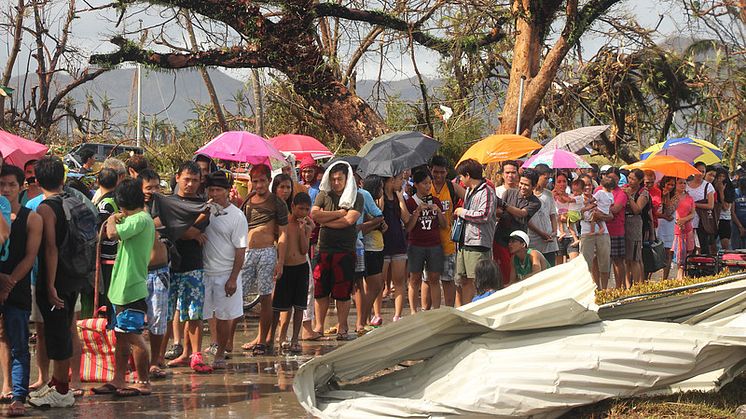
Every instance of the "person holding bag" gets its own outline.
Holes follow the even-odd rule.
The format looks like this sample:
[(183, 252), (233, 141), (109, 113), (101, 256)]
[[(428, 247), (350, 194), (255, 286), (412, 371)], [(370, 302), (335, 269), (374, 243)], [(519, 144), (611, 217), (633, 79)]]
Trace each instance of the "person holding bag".
[(717, 219), (713, 211), (715, 202), (715, 189), (710, 183), (704, 180), (704, 175), (706, 172), (706, 165), (701, 162), (696, 162), (695, 167), (700, 173), (687, 182), (686, 191), (690, 197), (691, 196), (695, 203), (695, 213), (692, 224), (699, 243), (700, 254), (706, 254), (713, 251), (715, 234), (717, 234)]

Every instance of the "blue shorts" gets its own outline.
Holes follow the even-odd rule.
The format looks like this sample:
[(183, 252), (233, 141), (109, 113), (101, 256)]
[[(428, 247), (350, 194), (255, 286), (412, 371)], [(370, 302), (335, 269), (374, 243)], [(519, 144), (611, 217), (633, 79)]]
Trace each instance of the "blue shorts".
[(172, 273), (171, 283), (169, 290), (169, 320), (174, 318), (175, 310), (179, 310), (179, 321), (183, 322), (193, 320), (202, 320), (205, 294), (205, 289), (203, 280), (204, 276), (204, 271), (201, 269), (180, 273)]
[(168, 266), (148, 271), (147, 284), (148, 289), (147, 308), (147, 320), (149, 332), (154, 335), (165, 335), (167, 330), (169, 310), (169, 296), (170, 270)]
[(145, 298), (126, 305), (121, 306), (113, 305), (107, 328), (116, 332), (120, 333), (141, 334), (145, 327), (145, 319), (147, 308), (147, 304)]

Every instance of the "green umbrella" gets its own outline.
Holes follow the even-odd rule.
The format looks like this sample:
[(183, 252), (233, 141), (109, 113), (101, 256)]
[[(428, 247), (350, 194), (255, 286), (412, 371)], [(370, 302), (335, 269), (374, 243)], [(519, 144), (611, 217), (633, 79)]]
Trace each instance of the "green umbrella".
[(372, 147), (377, 144), (389, 140), (394, 139), (411, 137), (414, 138), (421, 138), (425, 135), (419, 132), (411, 131), (399, 131), (397, 132), (387, 133), (375, 138), (363, 145), (357, 154), (357, 156), (361, 157), (365, 157), (369, 152)]

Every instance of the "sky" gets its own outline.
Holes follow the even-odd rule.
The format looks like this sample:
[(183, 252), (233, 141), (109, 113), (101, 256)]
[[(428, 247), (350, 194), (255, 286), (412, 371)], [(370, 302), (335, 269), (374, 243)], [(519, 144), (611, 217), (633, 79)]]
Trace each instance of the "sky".
[[(152, 8), (146, 12), (127, 17), (121, 26), (115, 27), (117, 16), (112, 9), (80, 13), (74, 24), (71, 39), (74, 45), (80, 48), (86, 54), (114, 51), (116, 47), (107, 41), (112, 35), (120, 33), (125, 29), (131, 31), (137, 28), (141, 18), (145, 27), (163, 20), (158, 16), (157, 9)], [(659, 26), (658, 36), (661, 40), (668, 36), (681, 33), (685, 16), (678, 0), (667, 1), (626, 0), (616, 8), (620, 13), (635, 19), (644, 27), (651, 28), (658, 24), (661, 14), (663, 18)], [(384, 68), (382, 74), (382, 80), (406, 79), (415, 76), (410, 55), (393, 48), (386, 56), (388, 63)], [(416, 47), (416, 53), (418, 68), (425, 77), (434, 78), (438, 76), (438, 54), (423, 47)], [(363, 60), (358, 69), (358, 79), (375, 79), (378, 72), (378, 54)], [(581, 41), (584, 56), (591, 57), (606, 41), (590, 32)], [(64, 19), (66, 1), (58, 1), (56, 8), (52, 9), (53, 21), (60, 22)], [(21, 74), (25, 71), (28, 57), (28, 48), (25, 48), (17, 62), (14, 74)], [(10, 38), (6, 37), (0, 41), (0, 64), (7, 59)], [(248, 80), (248, 72), (244, 70), (226, 70), (227, 73), (243, 81)], [(88, 5), (99, 6), (109, 3), (109, 0), (87, 0)], [(10, 7), (11, 0), (0, 0), (0, 8)], [(78, 0), (77, 9), (87, 8), (86, 2)], [(129, 39), (136, 39), (136, 35), (129, 35)], [(594, 29), (604, 29), (596, 25)]]

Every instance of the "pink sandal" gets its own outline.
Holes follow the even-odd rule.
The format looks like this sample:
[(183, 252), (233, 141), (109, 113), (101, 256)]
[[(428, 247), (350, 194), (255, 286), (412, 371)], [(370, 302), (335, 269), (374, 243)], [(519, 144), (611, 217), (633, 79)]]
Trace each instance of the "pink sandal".
[(201, 353), (198, 352), (191, 355), (191, 362), (190, 366), (192, 370), (198, 373), (210, 373), (214, 370), (212, 367), (204, 363)]

